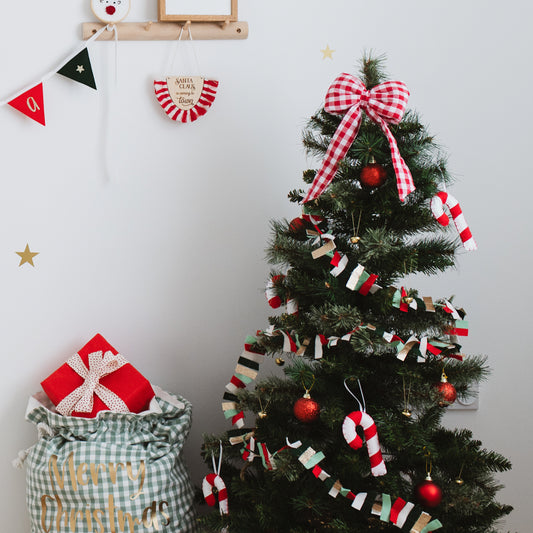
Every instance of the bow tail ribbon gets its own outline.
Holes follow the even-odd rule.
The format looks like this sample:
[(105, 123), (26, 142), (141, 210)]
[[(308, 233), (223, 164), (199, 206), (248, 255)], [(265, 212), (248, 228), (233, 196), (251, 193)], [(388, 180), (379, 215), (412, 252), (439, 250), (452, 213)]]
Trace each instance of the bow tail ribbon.
[(344, 158), (358, 133), (361, 124), (362, 116), (359, 106), (352, 106), (344, 116), (335, 133), (329, 145), (320, 168), (315, 177), (314, 180), (303, 201), (304, 204), (320, 196), (329, 185), (333, 179), (337, 171), (339, 162)]
[(376, 113), (370, 108), (365, 109), (367, 114), (373, 121), (379, 125), (384, 134), (387, 138), (390, 146), (392, 163), (395, 170), (398, 192), (400, 200), (403, 202), (408, 195), (415, 190), (415, 188), (411, 173), (400, 153), (396, 140), (392, 134), (385, 120)]
[(344, 158), (358, 133), (362, 119), (362, 110), (366, 113), (369, 118), (378, 125), (388, 140), (391, 151), (391, 157), (397, 180), (397, 185), (399, 196), (402, 202), (415, 188), (411, 174), (399, 151), (397, 143), (387, 124), (399, 124), (403, 116), (409, 95), (408, 89), (402, 82), (392, 81), (382, 83), (368, 90), (360, 80), (349, 74), (343, 73), (335, 81), (328, 90), (324, 110), (329, 113), (344, 116), (331, 140), (320, 168), (303, 201), (304, 204), (320, 196), (335, 176), (340, 161)]

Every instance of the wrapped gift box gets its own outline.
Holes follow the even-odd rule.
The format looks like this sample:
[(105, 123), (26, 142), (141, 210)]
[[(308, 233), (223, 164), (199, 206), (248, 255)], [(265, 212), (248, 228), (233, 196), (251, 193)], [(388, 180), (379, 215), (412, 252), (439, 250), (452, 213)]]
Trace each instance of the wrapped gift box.
[[(129, 363), (122, 359), (123, 365), (99, 379), (99, 384), (108, 389), (122, 400), (130, 412), (137, 413), (144, 411), (148, 408), (151, 400), (154, 396), (154, 392), (148, 380)], [(66, 362), (42, 382), (41, 386), (54, 405), (58, 406), (62, 401), (85, 383), (85, 379), (67, 362)], [(94, 358), (94, 354), (100, 352), (102, 357), (108, 352), (107, 358), (113, 360), (113, 356), (119, 356), (115, 359), (121, 358), (116, 349), (108, 343), (102, 335), (96, 334), (78, 353), (79, 359), (88, 370), (90, 355)], [(95, 417), (99, 411), (111, 410), (97, 394), (93, 394), (93, 409), (89, 412), (82, 412), (75, 410), (71, 412), (71, 416), (90, 418)]]

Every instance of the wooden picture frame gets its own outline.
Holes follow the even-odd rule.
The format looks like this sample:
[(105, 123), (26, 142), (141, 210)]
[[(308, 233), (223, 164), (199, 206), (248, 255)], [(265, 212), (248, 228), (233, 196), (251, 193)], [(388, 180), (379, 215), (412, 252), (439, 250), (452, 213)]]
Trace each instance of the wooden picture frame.
[[(218, 21), (225, 22), (234, 22), (238, 21), (238, 0), (158, 0), (159, 21), (197, 21), (214, 22)], [(199, 4), (201, 4), (201, 9), (198, 8)], [(199, 9), (202, 12), (198, 13)]]

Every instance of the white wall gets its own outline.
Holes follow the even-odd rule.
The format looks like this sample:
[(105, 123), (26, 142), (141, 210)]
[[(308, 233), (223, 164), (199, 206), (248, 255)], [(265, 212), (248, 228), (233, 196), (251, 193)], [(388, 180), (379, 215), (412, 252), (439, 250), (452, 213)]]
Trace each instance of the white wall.
[[(195, 423), (185, 452), (196, 483), (204, 473), (199, 457), (201, 434), (226, 429), (219, 402), (246, 335), (266, 326), (268, 312), (262, 292), (269, 268), (264, 261), (269, 219), (297, 216), (297, 208), (287, 201), (286, 192), (300, 185), (301, 171), (309, 166), (300, 144), (301, 128), (321, 103), (328, 85), (339, 72), (355, 70), (363, 49), (387, 54), (390, 77), (405, 80), (411, 91), (411, 102), (448, 152), (450, 167), (459, 179), (451, 192), (459, 199), (479, 245), (479, 252), (462, 255), (457, 271), (435, 278), (417, 280), (423, 293), (438, 297), (454, 294), (469, 313), (472, 334), (464, 344), (466, 352), (487, 354), (494, 372), (490, 381), (481, 388), (480, 411), (450, 414), (449, 423), (470, 427), (488, 448), (499, 450), (513, 460), (514, 470), (500, 477), (506, 487), (499, 499), (517, 507), (501, 530), (528, 531), (531, 491), (529, 481), (531, 354), (528, 332), (531, 301), (530, 201), (532, 190), (530, 89), (533, 85), (531, 66), (533, 6), (526, 0), (487, 3), (480, 0), (324, 1), (240, 0), (240, 19), (250, 23), (249, 40), (195, 43), (204, 74), (221, 80), (218, 98), (206, 117), (191, 125), (177, 125), (164, 116), (152, 94), (151, 81), (162, 73), (172, 46), (167, 42), (120, 42), (118, 92), (113, 97), (113, 44), (95, 43), (89, 47), (99, 92), (55, 75), (45, 85), (47, 124), (44, 128), (6, 106), (0, 109), (0, 145), (2, 177), (0, 241), (1, 321), (3, 325), (0, 426), (4, 428), (0, 446), (0, 514), (12, 533), (27, 533), (24, 474), (11, 468), (11, 460), (35, 439), (34, 429), (23, 420), (27, 397), (38, 389), (41, 380), (98, 331), (154, 382), (193, 401)], [(80, 44), (81, 22), (92, 20), (88, 0), (54, 3), (26, 0), (23, 11), (18, 2), (3, 3), (0, 39), (0, 100), (35, 81)], [(129, 20), (156, 19), (156, 1), (134, 4)], [(38, 253), (34, 266), (19, 266), (17, 254), (27, 244)], [(335, 50), (332, 59), (321, 59), (326, 44)], [(191, 57), (184, 44), (180, 58)]]

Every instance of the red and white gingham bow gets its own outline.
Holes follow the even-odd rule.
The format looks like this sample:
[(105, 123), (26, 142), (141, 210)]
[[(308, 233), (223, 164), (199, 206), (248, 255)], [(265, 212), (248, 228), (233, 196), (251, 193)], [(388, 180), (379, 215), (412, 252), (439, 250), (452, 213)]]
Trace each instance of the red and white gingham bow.
[(130, 412), (124, 401), (116, 394), (111, 390), (100, 384), (100, 379), (105, 376), (115, 371), (127, 363), (126, 359), (119, 354), (115, 355), (110, 351), (104, 352), (98, 351), (88, 355), (88, 364), (89, 368), (86, 367), (78, 353), (67, 360), (67, 364), (79, 375), (84, 379), (84, 383), (63, 399), (56, 407), (57, 411), (61, 414), (67, 416), (74, 411), (86, 413), (90, 413), (93, 409), (93, 398), (94, 394), (98, 395), (110, 410), (118, 412)]
[(397, 81), (388, 81), (367, 90), (363, 83), (357, 78), (347, 73), (343, 73), (336, 79), (327, 92), (324, 109), (331, 114), (345, 114), (331, 141), (321, 166), (303, 202), (308, 202), (320, 196), (335, 176), (339, 162), (343, 159), (358, 133), (362, 118), (361, 108), (365, 111), (369, 118), (378, 124), (390, 143), (392, 160), (397, 178), (397, 184), (400, 200), (403, 201), (415, 188), (410, 171), (401, 156), (395, 139), (388, 128), (387, 123), (398, 124), (402, 119), (409, 96), (409, 92), (404, 83)]

